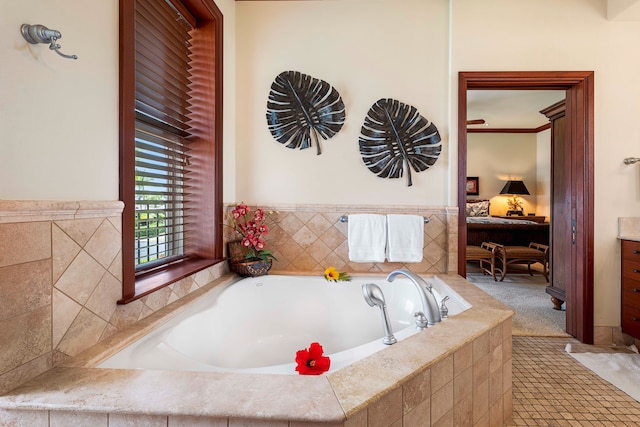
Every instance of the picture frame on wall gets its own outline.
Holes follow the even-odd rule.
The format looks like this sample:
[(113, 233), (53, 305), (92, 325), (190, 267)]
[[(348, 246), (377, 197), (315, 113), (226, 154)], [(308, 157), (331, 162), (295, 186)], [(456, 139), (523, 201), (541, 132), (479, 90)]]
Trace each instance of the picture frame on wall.
[(471, 195), (475, 196), (479, 195), (479, 177), (467, 177), (466, 180), (466, 195)]

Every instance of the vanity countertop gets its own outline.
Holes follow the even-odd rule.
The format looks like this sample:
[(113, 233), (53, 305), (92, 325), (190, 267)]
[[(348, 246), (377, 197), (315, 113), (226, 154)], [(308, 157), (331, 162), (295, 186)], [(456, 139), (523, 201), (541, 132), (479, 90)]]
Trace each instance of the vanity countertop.
[(620, 240), (639, 241), (640, 241), (640, 235), (618, 235), (618, 239)]
[(621, 240), (640, 241), (640, 217), (618, 217), (618, 234), (617, 238)]

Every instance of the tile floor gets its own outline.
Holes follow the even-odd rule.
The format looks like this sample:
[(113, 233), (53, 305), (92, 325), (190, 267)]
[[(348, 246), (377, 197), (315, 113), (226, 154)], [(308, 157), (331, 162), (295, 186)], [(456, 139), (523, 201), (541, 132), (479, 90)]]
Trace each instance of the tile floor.
[(625, 350), (582, 344), (573, 338), (513, 337), (513, 420), (506, 426), (640, 426), (640, 403), (599, 377), (570, 356), (565, 353), (565, 344), (572, 343), (572, 352), (621, 352)]

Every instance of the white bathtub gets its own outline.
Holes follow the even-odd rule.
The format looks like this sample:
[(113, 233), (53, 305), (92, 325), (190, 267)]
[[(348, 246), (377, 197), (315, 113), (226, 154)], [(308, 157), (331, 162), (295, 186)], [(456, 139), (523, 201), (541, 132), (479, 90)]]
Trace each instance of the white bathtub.
[[(399, 341), (418, 332), (413, 314), (422, 309), (418, 291), (408, 279), (399, 276), (391, 284), (383, 278), (356, 277), (350, 282), (327, 282), (322, 276), (269, 276), (247, 278), (212, 291), (195, 302), (189, 308), (150, 333), (99, 364), (97, 368), (156, 369), (178, 371), (198, 371), (297, 374), (294, 362), (296, 351), (306, 348), (313, 342), (319, 342), (331, 360), (331, 373), (386, 347), (382, 342), (383, 330), (380, 312), (377, 307), (370, 307), (364, 300), (361, 288), (363, 283), (376, 283), (384, 293), (394, 335)], [(437, 277), (424, 277), (442, 297), (448, 296), (449, 317), (472, 307), (464, 299)]]

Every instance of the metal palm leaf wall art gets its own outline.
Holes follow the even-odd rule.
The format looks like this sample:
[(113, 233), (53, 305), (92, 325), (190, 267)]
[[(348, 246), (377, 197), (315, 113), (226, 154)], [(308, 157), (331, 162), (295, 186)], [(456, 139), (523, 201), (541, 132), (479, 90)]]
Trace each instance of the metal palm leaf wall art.
[(326, 140), (334, 136), (342, 127), (346, 117), (344, 104), (338, 91), (327, 82), (296, 71), (286, 71), (279, 74), (272, 84), (267, 105), (267, 111), (266, 116), (270, 132), (277, 141), (292, 149), (304, 149), (316, 144), (318, 156), (322, 153), (319, 137)]
[(383, 178), (401, 178), (406, 170), (408, 187), (412, 185), (411, 168), (417, 172), (425, 171), (436, 162), (441, 152), (441, 138), (435, 125), (419, 114), (416, 108), (394, 99), (387, 98), (376, 101), (368, 112), (361, 130), (361, 134), (359, 138), (359, 149), (364, 162), (370, 171)]

